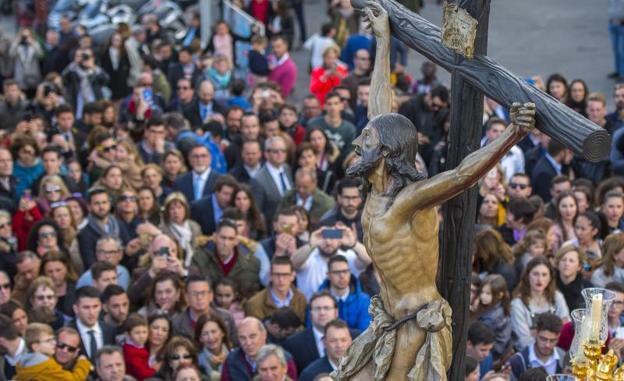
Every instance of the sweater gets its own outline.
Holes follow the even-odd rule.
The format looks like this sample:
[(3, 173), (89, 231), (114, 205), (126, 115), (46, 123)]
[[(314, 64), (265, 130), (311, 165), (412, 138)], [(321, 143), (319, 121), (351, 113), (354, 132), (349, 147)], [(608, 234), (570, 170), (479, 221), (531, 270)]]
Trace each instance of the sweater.
[(26, 353), (20, 357), (17, 364), (15, 380), (22, 381), (36, 380), (41, 381), (56, 381), (61, 380), (78, 381), (82, 381), (86, 380), (91, 369), (91, 363), (85, 358), (79, 358), (72, 371), (65, 370), (52, 358), (40, 353)]
[(268, 81), (273, 81), (279, 84), (280, 90), (281, 95), (285, 98), (289, 96), (292, 92), (296, 83), (297, 79), (298, 71), (295, 63), (292, 58), (289, 57), (285, 62), (280, 65), (275, 67), (271, 72), (268, 77)]
[(124, 360), (126, 364), (127, 373), (140, 381), (155, 375), (156, 370), (150, 367), (149, 366), (149, 351), (143, 346), (138, 348), (134, 343), (126, 342), (123, 347)]

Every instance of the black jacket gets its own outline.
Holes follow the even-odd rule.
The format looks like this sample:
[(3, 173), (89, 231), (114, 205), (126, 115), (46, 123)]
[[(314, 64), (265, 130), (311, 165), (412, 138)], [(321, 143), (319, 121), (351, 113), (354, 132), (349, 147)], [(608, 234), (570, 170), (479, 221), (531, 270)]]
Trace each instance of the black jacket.
[(299, 381), (313, 381), (316, 376), (321, 373), (332, 373), (333, 369), (326, 355), (323, 357), (318, 359), (309, 364), (300, 374)]
[[(116, 327), (109, 325), (103, 321), (99, 321), (98, 324), (102, 332), (103, 345), (115, 345), (115, 339)], [(88, 357), (91, 362), (94, 363), (94, 357), (92, 353), (89, 357), (86, 345), (87, 345), (81, 337), (81, 341), (80, 348), (81, 349), (80, 353)], [(75, 319), (67, 325), (79, 331), (77, 324)], [(99, 349), (102, 347), (98, 347), (98, 351)]]
[[(197, 98), (195, 101), (183, 108), (183, 113), (184, 117), (188, 120), (193, 129), (203, 126), (203, 121), (201, 120), (200, 113), (199, 101)], [(218, 103), (213, 100), (212, 103), (212, 109), (213, 113), (217, 113), (225, 115), (226, 109)]]
[[(102, 235), (91, 226), (87, 224), (77, 235), (80, 253), (84, 264), (84, 268), (87, 269), (91, 267), (96, 261), (95, 250), (97, 241)], [(119, 224), (119, 237), (124, 245), (129, 241), (129, 236), (123, 224)], [(109, 218), (116, 218), (112, 214)]]
[(191, 203), (191, 219), (197, 222), (200, 226), (203, 234), (208, 235), (212, 235), (216, 229), (217, 222), (214, 217), (214, 209), (212, 203), (212, 194), (210, 194), (198, 200)]

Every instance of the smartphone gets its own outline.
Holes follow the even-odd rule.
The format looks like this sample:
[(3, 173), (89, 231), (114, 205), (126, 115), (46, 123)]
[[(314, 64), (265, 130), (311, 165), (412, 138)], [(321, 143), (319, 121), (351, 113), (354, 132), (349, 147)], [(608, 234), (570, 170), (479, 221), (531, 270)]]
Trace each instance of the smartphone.
[(32, 194), (30, 189), (25, 189), (23, 193), (23, 198), (28, 201), (31, 201), (32, 199)]
[(152, 105), (153, 101), (153, 93), (152, 89), (148, 88), (147, 88), (143, 90), (143, 94), (142, 94), (144, 101), (151, 105)]
[(343, 234), (343, 230), (339, 229), (326, 229), (322, 231), (322, 237), (325, 239), (342, 239)]
[(162, 247), (158, 249), (158, 250), (155, 254), (158, 256), (164, 256), (168, 257), (170, 256), (170, 252), (169, 247)]

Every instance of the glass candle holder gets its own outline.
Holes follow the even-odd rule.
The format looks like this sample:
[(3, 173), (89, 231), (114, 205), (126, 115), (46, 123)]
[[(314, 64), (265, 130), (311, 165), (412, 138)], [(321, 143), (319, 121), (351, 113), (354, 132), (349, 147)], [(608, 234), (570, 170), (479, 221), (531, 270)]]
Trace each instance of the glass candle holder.
[(590, 321), (590, 327), (595, 324), (599, 325), (599, 331), (597, 337), (592, 337), (592, 329), (590, 328), (588, 339), (593, 340), (597, 340), (604, 343), (608, 336), (608, 311), (611, 304), (615, 298), (615, 292), (602, 288), (587, 288), (581, 291), (584, 299), (589, 316), (589, 320), (592, 320), (593, 303), (596, 299), (596, 296), (601, 295), (600, 321), (597, 323)]
[(576, 381), (578, 380), (575, 376), (567, 374), (551, 374), (553, 375), (549, 375), (546, 377), (546, 381)]
[(585, 359), (582, 345), (588, 338), (590, 325), (589, 311), (585, 308), (580, 308), (572, 311), (571, 316), (573, 320), (575, 334), (569, 351), (571, 359), (580, 361)]

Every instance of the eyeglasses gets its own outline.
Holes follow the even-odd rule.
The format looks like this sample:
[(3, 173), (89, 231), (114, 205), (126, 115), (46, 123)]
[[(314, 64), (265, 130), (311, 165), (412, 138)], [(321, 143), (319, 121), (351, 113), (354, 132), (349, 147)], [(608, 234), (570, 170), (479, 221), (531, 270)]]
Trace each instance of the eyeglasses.
[(45, 192), (49, 194), (54, 193), (60, 193), (61, 189), (60, 187), (56, 187), (52, 188), (46, 188)]
[(137, 200), (136, 196), (134, 196), (122, 195), (119, 199), (120, 202), (127, 202), (125, 201), (135, 202)]
[(56, 343), (56, 339), (53, 337), (43, 340), (40, 340), (39, 343)]
[(270, 153), (285, 153), (286, 151), (286, 149), (268, 149), (267, 151)]
[(5, 284), (0, 284), (0, 289), (4, 289), (9, 290), (11, 289), (11, 284), (9, 283), (3, 283)]
[(59, 343), (55, 346), (59, 349), (62, 350), (67, 350), (67, 351), (72, 353), (77, 351), (80, 348), (63, 343)]
[(11, 222), (7, 222), (3, 224), (0, 224), (0, 229), (3, 229), (7, 227), (11, 227), (12, 226)]
[(118, 145), (110, 145), (112, 146), (104, 147), (103, 146), (102, 151), (107, 153), (112, 151), (116, 150), (117, 146)]
[(316, 312), (329, 312), (334, 310), (336, 308), (332, 306), (325, 306), (323, 307), (313, 307), (312, 306), (311, 311)]
[(528, 188), (529, 185), (527, 184), (522, 184), (510, 182), (512, 183), (509, 184), (510, 188), (518, 188), (523, 190), (527, 188)]
[(107, 256), (112, 256), (118, 254), (121, 250), (119, 249), (115, 249), (117, 250), (106, 250), (98, 251), (97, 253), (98, 255)]
[(53, 300), (57, 297), (56, 296), (52, 294), (47, 294), (49, 295), (35, 295), (35, 298), (39, 301), (49, 300)]
[(54, 232), (42, 232), (38, 234), (39, 238), (44, 238), (42, 239), (48, 238), (55, 237), (58, 235)]
[(183, 359), (192, 359), (192, 355), (188, 354), (180, 355), (175, 354), (173, 355), (172, 355), (168, 358), (172, 361), (175, 361)]

